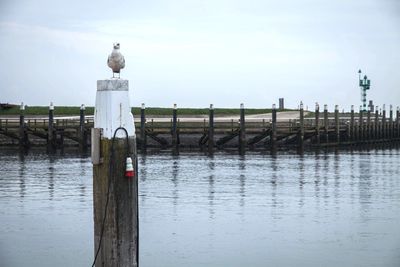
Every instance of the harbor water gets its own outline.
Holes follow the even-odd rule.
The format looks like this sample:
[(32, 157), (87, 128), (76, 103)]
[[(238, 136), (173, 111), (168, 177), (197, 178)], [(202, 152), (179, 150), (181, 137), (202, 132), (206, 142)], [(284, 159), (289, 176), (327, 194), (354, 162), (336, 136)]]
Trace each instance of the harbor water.
[[(365, 151), (311, 152), (301, 155), (285, 153), (274, 156), (257, 153), (249, 153), (244, 156), (222, 153), (212, 157), (192, 153), (175, 156), (168, 154), (151, 154), (139, 157), (140, 266), (307, 266), (400, 267), (400, 149), (378, 149)], [(89, 157), (70, 153), (52, 155), (32, 151), (25, 155), (3, 149), (0, 153), (0, 265), (4, 267), (35, 266), (91, 266), (94, 252), (93, 238), (92, 165)]]

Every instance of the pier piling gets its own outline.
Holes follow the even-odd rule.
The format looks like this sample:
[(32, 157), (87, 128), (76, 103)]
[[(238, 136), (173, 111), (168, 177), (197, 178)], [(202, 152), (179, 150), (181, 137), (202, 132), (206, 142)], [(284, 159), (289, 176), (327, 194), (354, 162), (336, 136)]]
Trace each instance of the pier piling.
[(371, 111), (369, 108), (367, 112), (366, 129), (366, 140), (371, 140), (371, 127), (372, 129), (371, 124)]
[(94, 266), (115, 266), (138, 267), (138, 262), (139, 223), (138, 218), (138, 184), (135, 128), (128, 95), (128, 81), (120, 79), (98, 80), (97, 85), (96, 103), (93, 133), (99, 133), (92, 136), (93, 187), (94, 223)]
[(177, 104), (174, 104), (173, 109), (172, 127), (172, 148), (174, 153), (178, 153), (179, 149), (178, 135), (177, 122)]
[(398, 105), (396, 112), (396, 138), (400, 138), (400, 116), (399, 118), (400, 114), (400, 108)]
[(392, 105), (390, 105), (389, 116), (389, 138), (392, 139), (393, 137), (393, 109)]
[(351, 105), (350, 118), (350, 124), (349, 135), (349, 139), (352, 141), (354, 141), (355, 137), (354, 134), (355, 130), (354, 132), (355, 125), (354, 120), (354, 105)]
[(298, 151), (299, 153), (303, 153), (304, 149), (304, 113), (303, 104), (304, 103), (300, 102), (300, 106), (299, 115), (300, 116), (299, 121), (298, 141)]
[(360, 104), (359, 115), (359, 126), (358, 133), (359, 131), (358, 137), (359, 135), (359, 140), (360, 142), (364, 141), (364, 131), (363, 127), (364, 129), (363, 116), (363, 108)]
[(47, 135), (48, 135), (47, 141), (48, 149), (52, 151), (53, 150), (56, 148), (56, 135), (54, 127), (54, 109), (53, 102), (51, 102), (49, 106), (48, 123)]
[(319, 105), (317, 102), (315, 105), (315, 128), (316, 134), (315, 132), (317, 146), (318, 145), (320, 144), (320, 120), (319, 118), (320, 114), (319, 109)]
[(140, 132), (141, 146), (141, 150), (142, 152), (146, 152), (147, 148), (147, 143), (146, 128), (146, 124), (145, 107), (145, 103), (143, 103), (142, 102), (141, 107)]
[(325, 143), (329, 143), (329, 128), (328, 111), (328, 107), (325, 103), (324, 108), (324, 129), (325, 139)]
[(214, 150), (214, 111), (213, 104), (210, 104), (209, 113), (209, 117), (208, 134), (208, 152), (209, 154), (213, 154)]
[(339, 109), (338, 105), (335, 105), (335, 116), (334, 114), (335, 122), (335, 131), (336, 141), (339, 145), (340, 141), (340, 133), (339, 116)]
[(271, 134), (270, 140), (271, 148), (271, 153), (274, 154), (276, 153), (277, 147), (277, 143), (276, 145), (277, 139), (277, 111), (276, 106), (274, 103), (272, 106), (272, 117)]
[(383, 104), (382, 113), (382, 129), (383, 139), (386, 139), (387, 137), (387, 133), (386, 116), (386, 106), (387, 105)]
[(378, 140), (380, 136), (378, 135), (380, 134), (379, 129), (379, 110), (378, 106), (376, 106), (375, 111), (374, 128), (374, 139), (377, 140)]
[(244, 105), (242, 102), (240, 105), (240, 120), (239, 139), (239, 153), (242, 154), (245, 152), (246, 144), (246, 135), (245, 130), (246, 132), (245, 121), (245, 112)]
[(85, 106), (83, 103), (80, 108), (80, 112), (79, 131), (79, 148), (81, 152), (86, 152), (88, 144), (87, 143), (87, 132), (85, 126)]
[(20, 110), (19, 129), (19, 146), (22, 150), (27, 148), (29, 143), (27, 131), (25, 121), (25, 107), (23, 101), (20, 106)]

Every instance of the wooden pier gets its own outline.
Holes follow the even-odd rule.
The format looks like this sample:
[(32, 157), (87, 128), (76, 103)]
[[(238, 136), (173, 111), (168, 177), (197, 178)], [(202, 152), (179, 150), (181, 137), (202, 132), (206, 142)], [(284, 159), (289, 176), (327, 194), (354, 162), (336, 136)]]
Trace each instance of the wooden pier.
[[(339, 113), (339, 107), (335, 106), (334, 113), (329, 113), (326, 104), (321, 117), (318, 104), (313, 112), (305, 111), (301, 103), (295, 119), (279, 118), (286, 113), (280, 112), (273, 106), (272, 113), (258, 116), (247, 116), (245, 107), (241, 105), (240, 113), (235, 117), (227, 117), (215, 116), (213, 105), (210, 105), (209, 116), (199, 117), (179, 117), (179, 110), (175, 105), (170, 118), (164, 117), (146, 117), (145, 107), (143, 103), (140, 113), (135, 120), (136, 135), (139, 151), (145, 152), (149, 149), (154, 150), (171, 150), (175, 152), (182, 150), (196, 150), (211, 153), (220, 150), (231, 150), (236, 149), (240, 152), (247, 150), (269, 150), (273, 152), (283, 149), (297, 149), (300, 153), (305, 149), (311, 148), (333, 146), (350, 146), (366, 144), (400, 142), (399, 109), (394, 113), (391, 106), (388, 117), (384, 106), (380, 114), (377, 107), (374, 114), (369, 111), (360, 110), (356, 114), (353, 105), (349, 113)], [(22, 149), (26, 149), (32, 146), (45, 146), (50, 150), (61, 149), (67, 146), (76, 146), (82, 151), (86, 151), (90, 144), (90, 130), (93, 126), (93, 116), (85, 116), (85, 106), (81, 107), (80, 116), (70, 117), (56, 117), (56, 108), (50, 106), (48, 116), (44, 118), (26, 118), (22, 107), (19, 118), (0, 118), (0, 135), (4, 144), (18, 146)]]
[[(11, 143), (5, 143), (9, 145), (19, 145), (21, 149), (26, 149), (32, 146), (45, 146), (49, 150), (54, 150), (62, 148), (67, 145), (78, 146), (82, 152), (87, 151), (90, 144), (90, 130), (93, 126), (93, 118), (85, 118), (85, 108), (82, 104), (80, 111), (80, 115), (72, 117), (55, 117), (54, 112), (54, 107), (50, 104), (48, 116), (47, 118), (25, 118), (24, 108), (21, 106), (19, 119), (11, 118), (0, 118), (0, 135), (11, 140)], [(69, 144), (65, 144), (65, 140), (69, 140)]]

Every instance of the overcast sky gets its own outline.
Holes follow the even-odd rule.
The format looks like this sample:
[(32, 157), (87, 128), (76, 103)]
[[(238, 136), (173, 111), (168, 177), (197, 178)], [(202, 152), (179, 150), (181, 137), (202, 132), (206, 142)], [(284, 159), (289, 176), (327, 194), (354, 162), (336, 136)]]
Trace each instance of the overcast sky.
[(0, 0), (0, 102), (18, 103), (22, 101), (29, 105), (47, 105), (51, 100), (56, 105), (95, 105), (96, 80), (112, 77), (112, 73), (105, 63), (112, 48), (112, 42), (121, 42), (121, 51), (126, 60), (126, 67), (120, 76), (130, 81), (131, 105), (136, 106), (143, 102), (148, 106), (159, 106), (170, 107), (174, 102), (183, 107), (207, 107), (211, 102), (217, 107), (238, 107), (242, 101), (246, 107), (269, 107), (281, 97), (285, 98), (286, 106), (296, 107), (301, 99), (311, 108), (316, 101), (349, 109), (351, 104), (360, 105), (360, 91), (358, 85), (358, 71), (359, 67), (371, 80), (372, 86), (367, 96), (377, 104), (400, 105), (400, 1), (394, 0), (309, 0), (297, 1), (249, 0), (245, 1), (225, 0), (180, 1), (175, 0), (137, 1), (93, 1), (71, 0), (65, 1), (43, 0)]

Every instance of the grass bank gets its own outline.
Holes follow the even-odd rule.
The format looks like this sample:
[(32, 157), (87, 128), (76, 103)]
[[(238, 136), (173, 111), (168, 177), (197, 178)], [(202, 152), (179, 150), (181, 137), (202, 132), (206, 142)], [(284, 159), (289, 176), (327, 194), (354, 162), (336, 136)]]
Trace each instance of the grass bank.
[[(54, 115), (79, 115), (80, 111), (80, 107), (72, 106), (56, 106), (54, 110)], [(210, 109), (206, 108), (178, 108), (178, 115), (208, 115)], [(146, 107), (146, 114), (149, 115), (168, 116), (172, 114), (172, 108)], [(48, 114), (48, 106), (27, 106), (25, 110), (25, 115), (44, 115)], [(230, 108), (216, 108), (214, 112), (216, 116), (217, 115), (237, 115), (240, 113), (240, 109)], [(20, 113), (19, 106), (12, 106), (11, 108), (5, 109), (0, 109), (0, 115), (19, 115)], [(272, 109), (253, 109), (245, 109), (245, 114), (248, 115), (270, 113)], [(88, 115), (94, 115), (94, 107), (86, 107), (85, 113)], [(140, 107), (133, 107), (132, 110), (133, 114), (137, 115), (140, 114)]]

